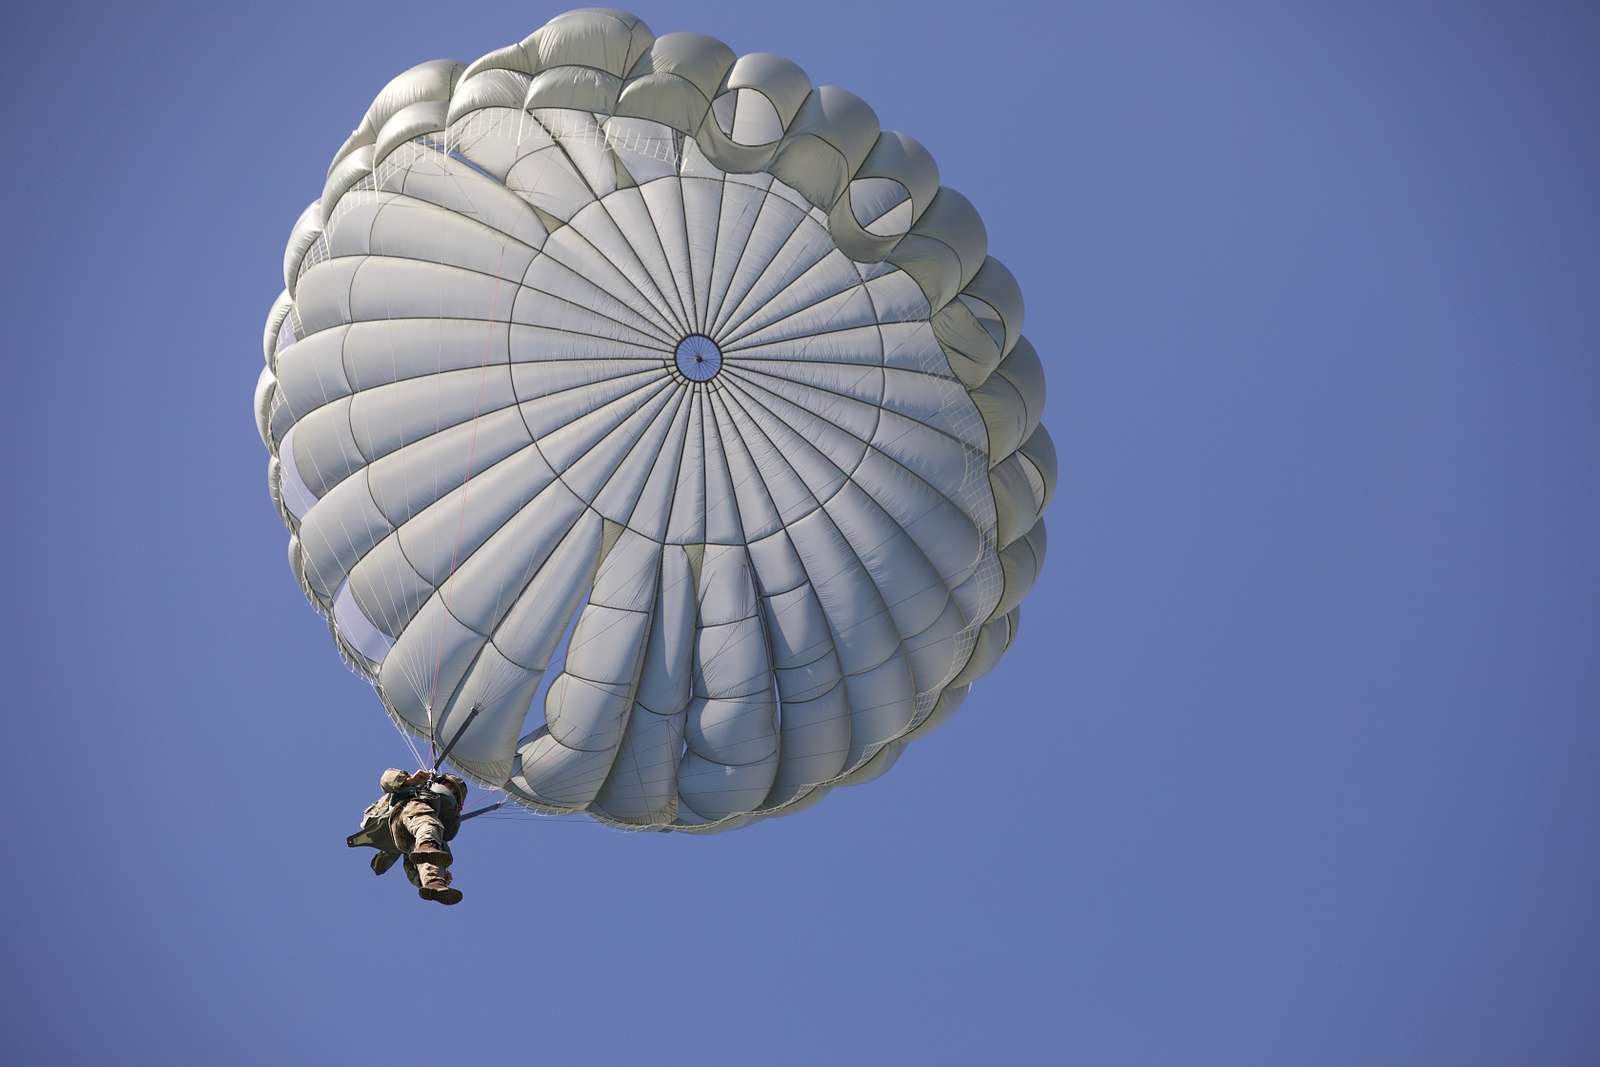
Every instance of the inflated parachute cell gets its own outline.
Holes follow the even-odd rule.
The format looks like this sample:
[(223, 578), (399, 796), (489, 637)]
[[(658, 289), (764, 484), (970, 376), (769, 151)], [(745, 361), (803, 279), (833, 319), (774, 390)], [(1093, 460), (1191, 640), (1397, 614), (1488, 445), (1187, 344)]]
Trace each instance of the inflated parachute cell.
[(887, 769), (907, 742), (944, 719), (1015, 638), (1020, 602), (1039, 571), (1057, 463), (1040, 417), (1045, 391), (1040, 359), (1022, 334), (1022, 297), (967, 198), (939, 184), (935, 162), (910, 136), (881, 130), (868, 104), (771, 54), (742, 55), (698, 33), (655, 35), (633, 15), (586, 9), (561, 15), (524, 40), (466, 64), (439, 60), (410, 69), (381, 90), (289, 235), (282, 292), (268, 318), (256, 413), (295, 576), (347, 657), (405, 729), (447, 743), (460, 770), (543, 812), (578, 812), (624, 827), (713, 831), (789, 810)]

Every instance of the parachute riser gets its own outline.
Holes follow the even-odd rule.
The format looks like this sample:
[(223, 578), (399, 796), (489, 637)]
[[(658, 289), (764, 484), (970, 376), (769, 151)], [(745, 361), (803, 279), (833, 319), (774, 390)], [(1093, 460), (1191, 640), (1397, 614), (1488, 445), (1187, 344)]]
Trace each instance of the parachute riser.
[(502, 800), (493, 804), (487, 805), (463, 814), (459, 821), (464, 822), (477, 816), (491, 812), (498, 809), (504, 805), (506, 801)]
[(455, 732), (451, 739), (442, 751), (440, 751), (434, 761), (432, 769), (436, 773), (481, 710), (480, 706), (474, 704), (465, 720)]

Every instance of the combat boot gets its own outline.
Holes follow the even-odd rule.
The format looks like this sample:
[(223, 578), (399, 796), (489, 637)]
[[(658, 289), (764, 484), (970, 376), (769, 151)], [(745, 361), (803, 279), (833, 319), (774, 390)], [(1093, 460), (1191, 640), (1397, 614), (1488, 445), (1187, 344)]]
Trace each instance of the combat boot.
[(423, 874), (419, 888), (419, 896), (423, 899), (436, 901), (447, 906), (459, 903), (463, 898), (464, 894), (450, 885), (448, 876), (428, 872)]

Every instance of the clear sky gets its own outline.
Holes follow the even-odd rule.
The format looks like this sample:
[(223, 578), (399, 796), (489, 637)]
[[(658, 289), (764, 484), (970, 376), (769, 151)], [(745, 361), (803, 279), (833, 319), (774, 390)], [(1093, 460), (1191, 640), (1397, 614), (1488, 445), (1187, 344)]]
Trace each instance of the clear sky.
[(1600, 1063), (1596, 756), (1600, 754), (1600, 515), (1596, 515), (1598, 22), (1589, 4), (638, 3), (653, 29), (708, 31), (742, 51), (777, 51), (869, 100), (885, 125), (919, 137), (987, 221), (991, 250), (1019, 276), (1050, 383), (1047, 417), (1063, 462), (1045, 573), (1024, 606), (1020, 641), (948, 726), (910, 750), (888, 776), (798, 816), (711, 838), (613, 833), (592, 825), (474, 823), (458, 841), (462, 907), (423, 905), (395, 873), (376, 881), (342, 839), (404, 748), (368, 689), (344, 668), (289, 575), (249, 403), (286, 234), (333, 153), (388, 77), (425, 58), (471, 58), (524, 36), (561, 6), (377, 3), (5, 6), (4, 98), (9, 104), (4, 453), (9, 794), (0, 1032), (14, 1064), (685, 1064), (1484, 1065)]

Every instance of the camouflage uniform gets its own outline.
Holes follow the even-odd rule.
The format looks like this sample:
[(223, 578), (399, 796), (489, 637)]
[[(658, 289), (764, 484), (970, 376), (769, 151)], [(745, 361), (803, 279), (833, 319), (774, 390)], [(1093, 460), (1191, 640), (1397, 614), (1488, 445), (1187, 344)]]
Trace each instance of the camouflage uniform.
[(346, 840), (350, 847), (365, 845), (379, 850), (370, 863), (375, 875), (385, 873), (397, 859), (403, 859), (407, 879), (418, 888), (420, 896), (452, 905), (460, 899), (460, 891), (449, 888), (452, 879), (448, 868), (452, 859), (448, 843), (457, 831), (467, 789), (465, 781), (456, 775), (436, 774), (435, 785), (410, 785), (407, 773), (391, 767), (379, 779), (384, 794), (364, 811), (361, 831)]

